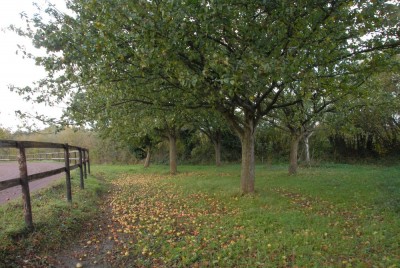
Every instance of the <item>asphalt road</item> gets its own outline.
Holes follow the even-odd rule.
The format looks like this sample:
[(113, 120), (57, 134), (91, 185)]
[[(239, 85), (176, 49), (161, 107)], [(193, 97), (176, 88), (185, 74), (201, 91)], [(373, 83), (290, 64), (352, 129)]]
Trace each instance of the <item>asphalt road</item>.
[[(0, 181), (2, 181), (16, 178), (20, 177), (19, 176), (18, 162), (8, 162), (4, 163), (0, 163)], [(28, 162), (27, 165), (28, 171), (28, 175), (30, 175), (62, 167), (65, 165), (62, 163), (50, 163), (52, 162), (44, 163), (46, 162), (41, 163), (37, 162), (33, 163)], [(35, 191), (46, 187), (50, 185), (58, 179), (66, 178), (64, 173), (59, 174), (55, 175), (34, 181), (29, 183), (31, 193)], [(0, 204), (3, 204), (9, 201), (17, 198), (21, 198), (21, 186), (16, 186), (0, 191)]]

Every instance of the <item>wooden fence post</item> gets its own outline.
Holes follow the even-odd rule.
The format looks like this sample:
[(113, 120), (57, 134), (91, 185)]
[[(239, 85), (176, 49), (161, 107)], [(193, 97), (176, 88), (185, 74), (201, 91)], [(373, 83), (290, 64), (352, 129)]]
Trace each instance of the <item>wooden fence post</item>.
[(89, 154), (89, 150), (87, 150), (87, 158), (88, 172), (90, 175), (90, 161)]
[(22, 194), (24, 210), (24, 216), (25, 222), (28, 228), (28, 229), (32, 230), (33, 228), (33, 224), (32, 213), (30, 195), (29, 184), (27, 176), (28, 176), (27, 168), (26, 157), (25, 149), (22, 143), (18, 142), (17, 144), (19, 149), (19, 155), (18, 159), (20, 176), (20, 182), (22, 190)]
[(67, 196), (67, 201), (71, 203), (72, 201), (72, 195), (70, 171), (70, 164), (69, 147), (67, 143), (66, 142), (64, 149), (65, 166), (66, 178)]
[(84, 185), (83, 170), (83, 164), (82, 153), (82, 149), (80, 148), (78, 149), (79, 153), (79, 161), (80, 177), (80, 188), (83, 189), (84, 189)]
[(84, 175), (85, 179), (87, 179), (87, 171), (86, 156), (86, 151), (85, 149), (81, 150), (83, 151), (83, 159)]

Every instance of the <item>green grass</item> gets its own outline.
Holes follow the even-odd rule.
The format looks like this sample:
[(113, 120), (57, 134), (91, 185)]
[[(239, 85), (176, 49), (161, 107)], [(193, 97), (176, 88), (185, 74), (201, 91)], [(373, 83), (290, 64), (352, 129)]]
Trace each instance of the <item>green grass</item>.
[(64, 247), (79, 234), (82, 223), (91, 219), (97, 212), (97, 205), (101, 195), (106, 189), (105, 184), (90, 175), (85, 181), (85, 190), (79, 189), (79, 175), (73, 173), (72, 184), (72, 197), (73, 201), (71, 204), (66, 201), (66, 191), (65, 180), (62, 179), (56, 182), (49, 188), (33, 193), (31, 198), (34, 227), (33, 232), (29, 232), (24, 223), (22, 202), (20, 198), (0, 206), (0, 260), (1, 258), (0, 267), (21, 267), (25, 260), (29, 259), (31, 267), (39, 267), (48, 265), (46, 253), (56, 251)]
[[(155, 166), (145, 169), (139, 166), (104, 166), (95, 168), (107, 177), (112, 175), (114, 183), (119, 190), (117, 195), (113, 195), (115, 216), (120, 219), (120, 228), (126, 232), (123, 240), (131, 240), (129, 246), (122, 244), (121, 251), (128, 250), (130, 256), (123, 260), (124, 265), (178, 267), (190, 266), (261, 267), (399, 267), (400, 260), (400, 167), (390, 167), (335, 165), (301, 170), (297, 176), (288, 176), (285, 166), (257, 167), (256, 191), (254, 195), (241, 196), (239, 190), (240, 168), (237, 164), (218, 168), (211, 166), (183, 166), (179, 168), (180, 174), (174, 177), (168, 176), (168, 166)], [(117, 179), (118, 174), (127, 174)]]

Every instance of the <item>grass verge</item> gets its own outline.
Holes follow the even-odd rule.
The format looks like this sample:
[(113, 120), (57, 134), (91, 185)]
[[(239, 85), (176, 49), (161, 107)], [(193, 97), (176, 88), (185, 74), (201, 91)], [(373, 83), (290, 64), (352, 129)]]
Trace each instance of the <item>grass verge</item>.
[(31, 198), (33, 219), (35, 228), (33, 232), (28, 232), (25, 225), (23, 217), (23, 208), (21, 199), (12, 201), (4, 205), (0, 206), (0, 258), (2, 261), (0, 267), (42, 267), (51, 266), (52, 260), (46, 253), (60, 250), (79, 235), (82, 223), (91, 219), (97, 212), (97, 205), (103, 192), (106, 190), (105, 183), (89, 175), (85, 182), (85, 190), (79, 189), (79, 174), (73, 174), (72, 185), (72, 195), (73, 201), (71, 204), (66, 201), (66, 191), (65, 180), (58, 181), (48, 188), (33, 193)]

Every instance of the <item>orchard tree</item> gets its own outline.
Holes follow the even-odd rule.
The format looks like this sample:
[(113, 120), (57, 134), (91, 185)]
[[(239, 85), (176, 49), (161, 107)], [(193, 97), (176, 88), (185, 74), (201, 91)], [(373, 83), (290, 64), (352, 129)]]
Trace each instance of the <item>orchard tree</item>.
[[(370, 96), (371, 94), (366, 93), (364, 85), (368, 76), (377, 71), (380, 66), (378, 62), (377, 64), (359, 66), (356, 73), (349, 73), (345, 76), (336, 77), (334, 76), (327, 76), (323, 78), (308, 80), (306, 79), (297, 84), (292, 84), (294, 88), (286, 91), (283, 95), (284, 98), (301, 100), (297, 104), (273, 111), (268, 119), (271, 124), (289, 134), (290, 138), (289, 171), (290, 175), (297, 173), (298, 167), (298, 153), (300, 141), (303, 140), (305, 147), (306, 161), (309, 165), (310, 160), (309, 149), (309, 139), (314, 132), (315, 128), (326, 120), (326, 114), (335, 111), (344, 111), (350, 102)], [(319, 76), (318, 69), (314, 69), (315, 76)]]
[[(47, 49), (47, 57), (36, 57), (37, 64), (45, 66), (49, 76), (38, 83), (38, 88), (22, 88), (19, 93), (38, 94), (38, 101), (59, 100), (81, 91), (91, 99), (90, 87), (98, 90), (97, 95), (106, 98), (120, 97), (119, 103), (149, 102), (164, 106), (177, 106), (187, 108), (205, 107), (220, 112), (240, 138), (242, 147), (241, 192), (246, 193), (254, 192), (255, 170), (255, 158), (254, 149), (256, 129), (261, 120), (274, 110), (300, 103), (296, 99), (288, 101), (281, 97), (296, 84), (306, 78), (322, 79), (326, 76), (345, 76), (349, 73), (357, 72), (357, 63), (362, 61), (366, 64), (385, 59), (387, 53), (399, 51), (397, 6), (389, 1), (360, 1), (334, 0), (290, 1), (286, 0), (258, 1), (253, 0), (217, 1), (180, 1), (72, 0), (67, 3), (70, 15), (62, 14), (51, 5), (46, 11), (51, 20), (37, 16), (32, 19), (33, 24), (25, 30), (16, 29), (19, 33), (30, 37), (36, 46)], [(118, 109), (117, 105), (111, 105), (103, 110)], [(318, 76), (313, 77), (315, 68), (319, 69)]]
[(197, 129), (207, 137), (213, 145), (215, 154), (215, 162), (216, 166), (221, 166), (221, 154), (222, 140), (223, 134), (229, 130), (228, 126), (225, 119), (217, 112), (209, 109), (207, 110), (203, 109), (201, 110), (197, 109), (190, 112), (188, 115), (195, 129)]
[(177, 174), (177, 151), (176, 142), (182, 127), (184, 126), (187, 118), (182, 110), (177, 109), (173, 106), (169, 107), (157, 105), (156, 103), (149, 100), (143, 101), (125, 101), (124, 97), (125, 91), (121, 88), (116, 88), (115, 93), (105, 98), (96, 87), (86, 87), (86, 91), (75, 94), (68, 108), (65, 112), (65, 116), (74, 122), (68, 123), (83, 125), (87, 122), (91, 122), (93, 128), (101, 133), (102, 136), (127, 143), (131, 148), (139, 148), (143, 147), (147, 155), (143, 166), (148, 167), (150, 163), (151, 149), (163, 139), (167, 140), (169, 145), (170, 174)]
[(141, 120), (137, 121), (130, 117), (130, 124), (126, 124), (126, 118), (131, 114), (128, 114), (124, 117), (112, 119), (112, 124), (117, 126), (111, 126), (107, 127), (97, 124), (95, 129), (103, 140), (108, 139), (116, 140), (123, 144), (127, 145), (131, 152), (134, 152), (136, 157), (140, 160), (144, 159), (143, 164), (144, 168), (149, 168), (151, 161), (151, 157), (155, 146), (162, 141), (162, 137), (159, 136), (158, 131), (154, 127), (154, 118), (144, 117)]
[[(277, 111), (273, 114), (273, 118), (269, 120), (270, 123), (285, 133), (289, 134), (290, 141), (289, 167), (288, 171), (290, 175), (296, 174), (298, 169), (298, 153), (300, 140), (303, 140), (308, 147), (309, 145), (309, 139), (315, 130), (316, 126), (322, 121), (325, 113), (331, 111), (333, 109), (333, 101), (324, 99), (324, 97), (318, 100), (319, 96), (316, 94), (308, 100), (304, 100), (295, 106), (285, 107)], [(309, 148), (307, 148), (308, 155), (307, 159), (309, 162)]]

